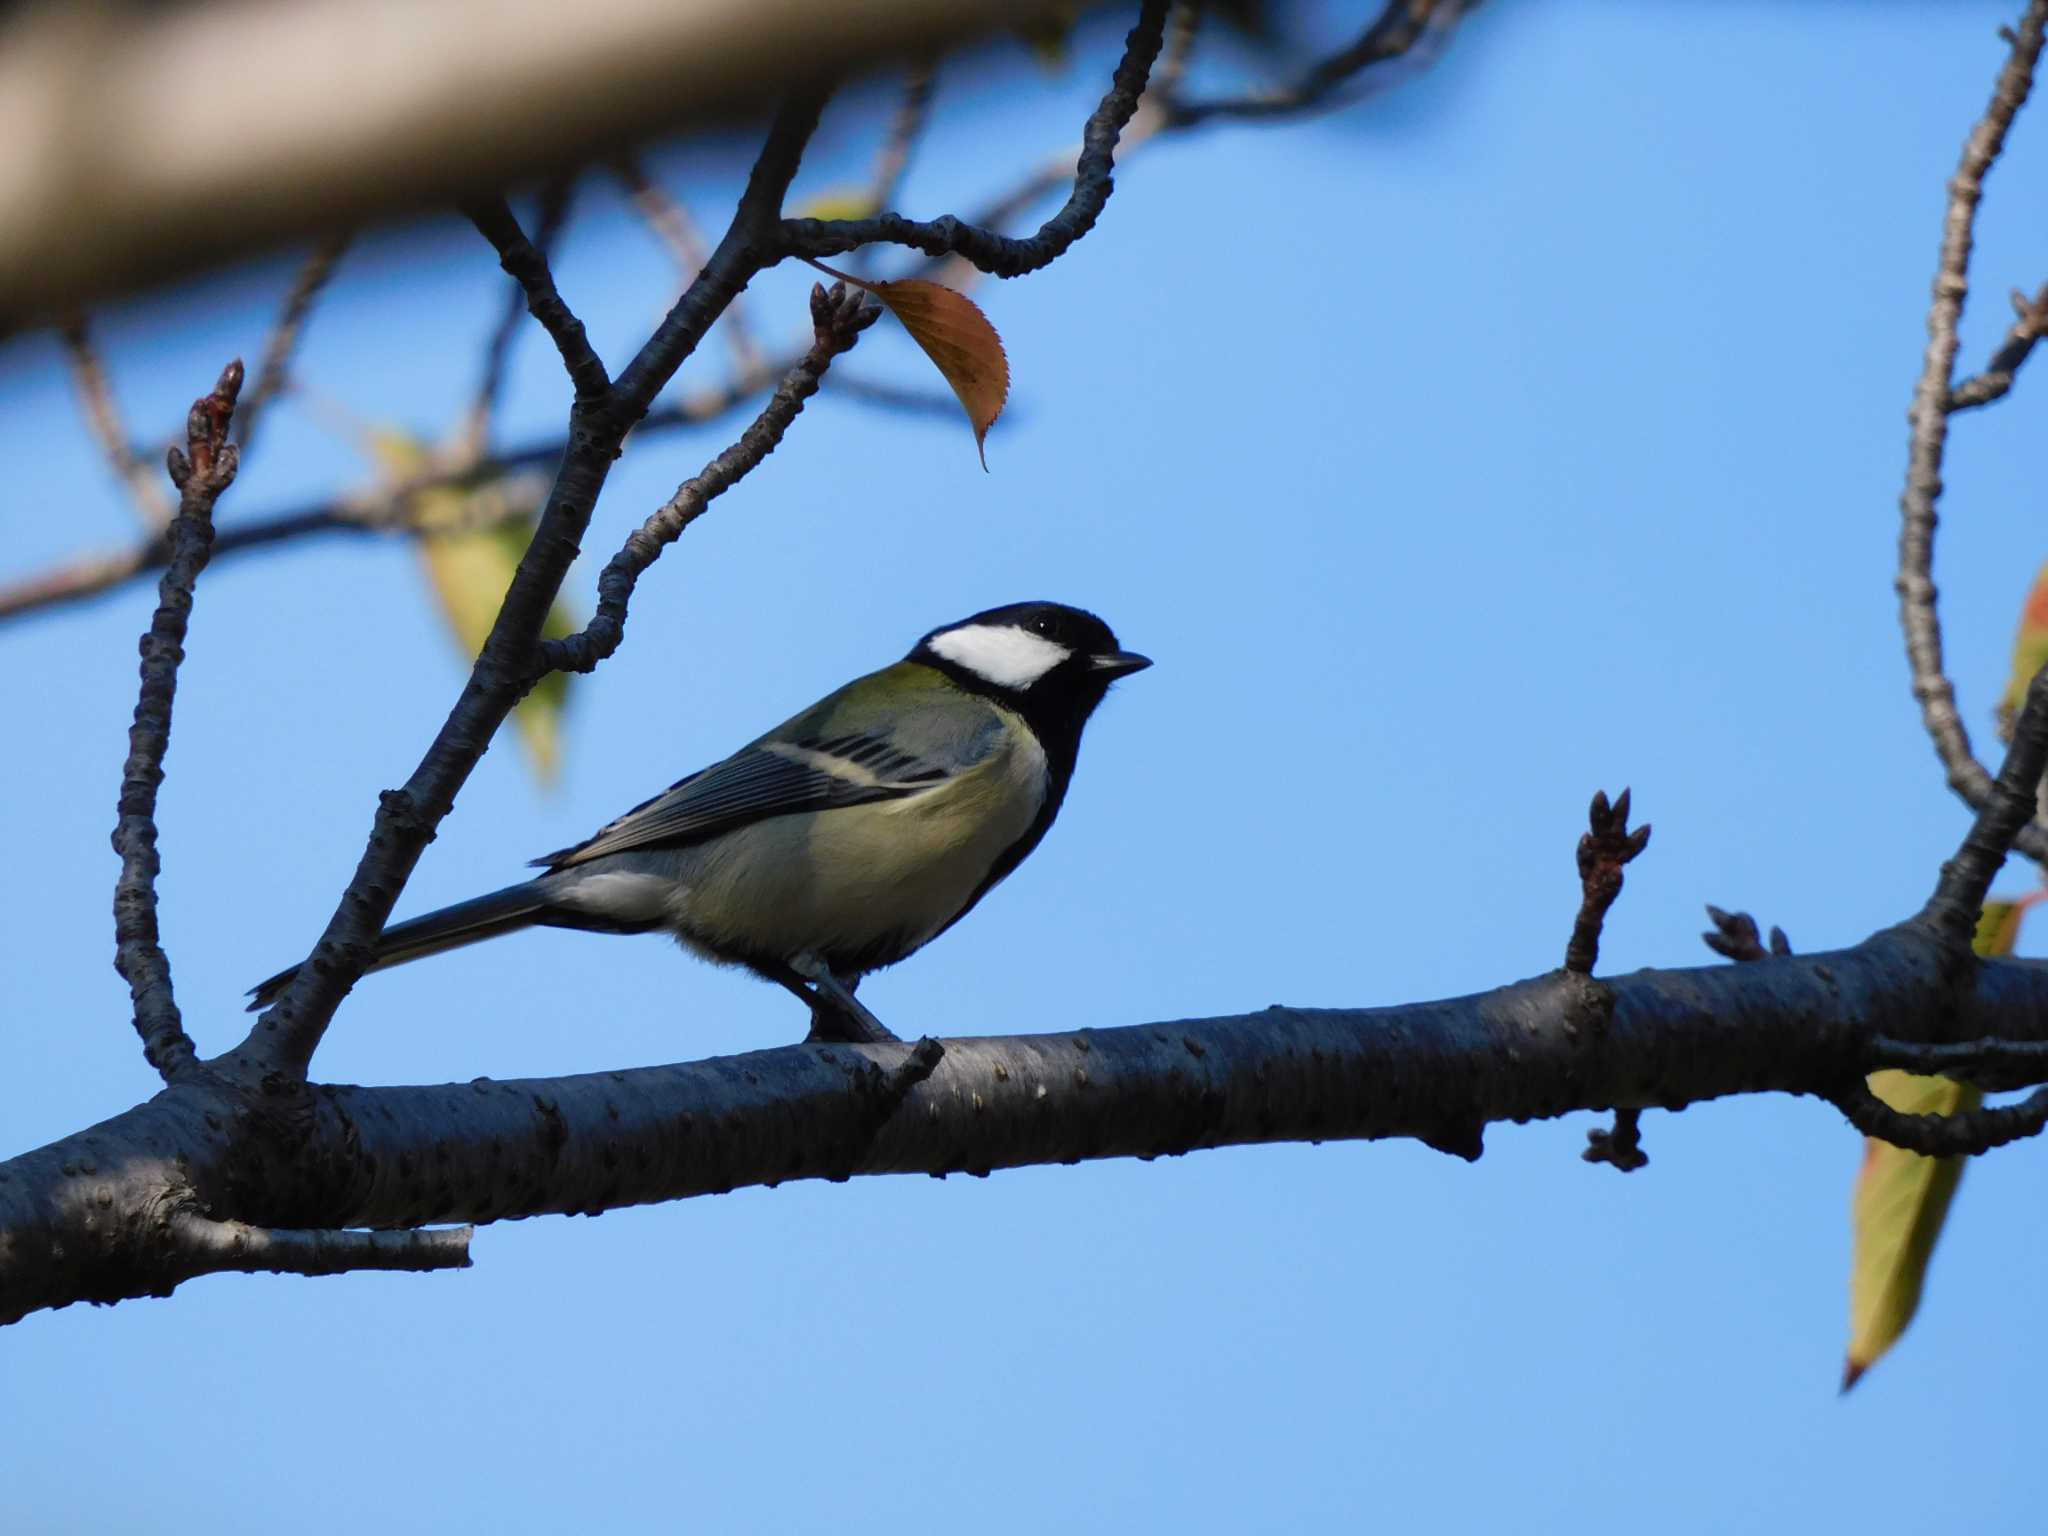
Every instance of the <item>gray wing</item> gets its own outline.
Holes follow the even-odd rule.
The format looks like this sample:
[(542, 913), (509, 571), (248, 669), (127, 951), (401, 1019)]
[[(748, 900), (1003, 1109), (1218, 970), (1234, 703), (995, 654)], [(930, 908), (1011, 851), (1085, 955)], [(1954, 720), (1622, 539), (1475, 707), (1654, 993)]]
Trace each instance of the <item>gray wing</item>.
[(764, 741), (685, 779), (612, 822), (585, 841), (531, 862), (560, 870), (625, 850), (686, 846), (760, 820), (904, 797), (934, 788), (985, 758), (995, 746), (992, 733), (959, 749), (920, 757), (873, 737), (858, 734)]

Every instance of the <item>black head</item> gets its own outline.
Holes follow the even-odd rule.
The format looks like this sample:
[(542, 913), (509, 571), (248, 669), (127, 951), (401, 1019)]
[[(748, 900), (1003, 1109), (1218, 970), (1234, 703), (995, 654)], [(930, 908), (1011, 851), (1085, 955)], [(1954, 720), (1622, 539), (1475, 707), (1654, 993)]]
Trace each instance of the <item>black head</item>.
[(928, 633), (911, 653), (912, 659), (942, 670), (962, 686), (994, 698), (1017, 710), (1050, 745), (1078, 744), (1081, 727), (1115, 680), (1151, 665), (1149, 658), (1122, 650), (1108, 624), (1084, 610), (1050, 602), (1024, 602), (988, 610)]

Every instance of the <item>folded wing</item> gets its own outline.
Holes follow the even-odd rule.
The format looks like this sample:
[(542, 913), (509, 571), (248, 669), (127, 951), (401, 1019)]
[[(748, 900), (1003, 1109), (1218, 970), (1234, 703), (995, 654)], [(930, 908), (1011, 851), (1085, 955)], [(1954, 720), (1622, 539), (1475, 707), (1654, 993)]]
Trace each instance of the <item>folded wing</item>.
[(532, 862), (557, 871), (625, 850), (684, 847), (769, 817), (852, 806), (928, 792), (982, 760), (993, 747), (992, 738), (974, 742), (961, 751), (943, 753), (943, 760), (912, 754), (876, 737), (854, 734), (761, 742), (684, 780), (605, 826), (585, 841)]

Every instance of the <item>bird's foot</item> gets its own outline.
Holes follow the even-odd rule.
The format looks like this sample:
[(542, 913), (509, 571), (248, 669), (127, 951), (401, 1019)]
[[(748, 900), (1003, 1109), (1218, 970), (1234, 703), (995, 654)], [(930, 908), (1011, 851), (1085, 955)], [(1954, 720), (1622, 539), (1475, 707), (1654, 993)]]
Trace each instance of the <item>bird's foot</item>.
[(792, 968), (810, 985), (807, 998), (812, 1008), (812, 1024), (808, 1040), (847, 1043), (880, 1043), (897, 1041), (900, 1037), (886, 1027), (854, 994), (854, 985), (843, 981), (821, 962), (800, 956)]

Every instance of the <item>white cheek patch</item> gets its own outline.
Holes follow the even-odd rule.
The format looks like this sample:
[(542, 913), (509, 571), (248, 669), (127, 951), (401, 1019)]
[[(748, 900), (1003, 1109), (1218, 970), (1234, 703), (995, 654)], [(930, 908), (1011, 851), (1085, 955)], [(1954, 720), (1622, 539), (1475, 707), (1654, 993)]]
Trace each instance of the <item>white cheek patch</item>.
[(1026, 689), (1074, 654), (1069, 648), (1016, 626), (969, 625), (942, 633), (930, 641), (931, 650), (996, 687)]

